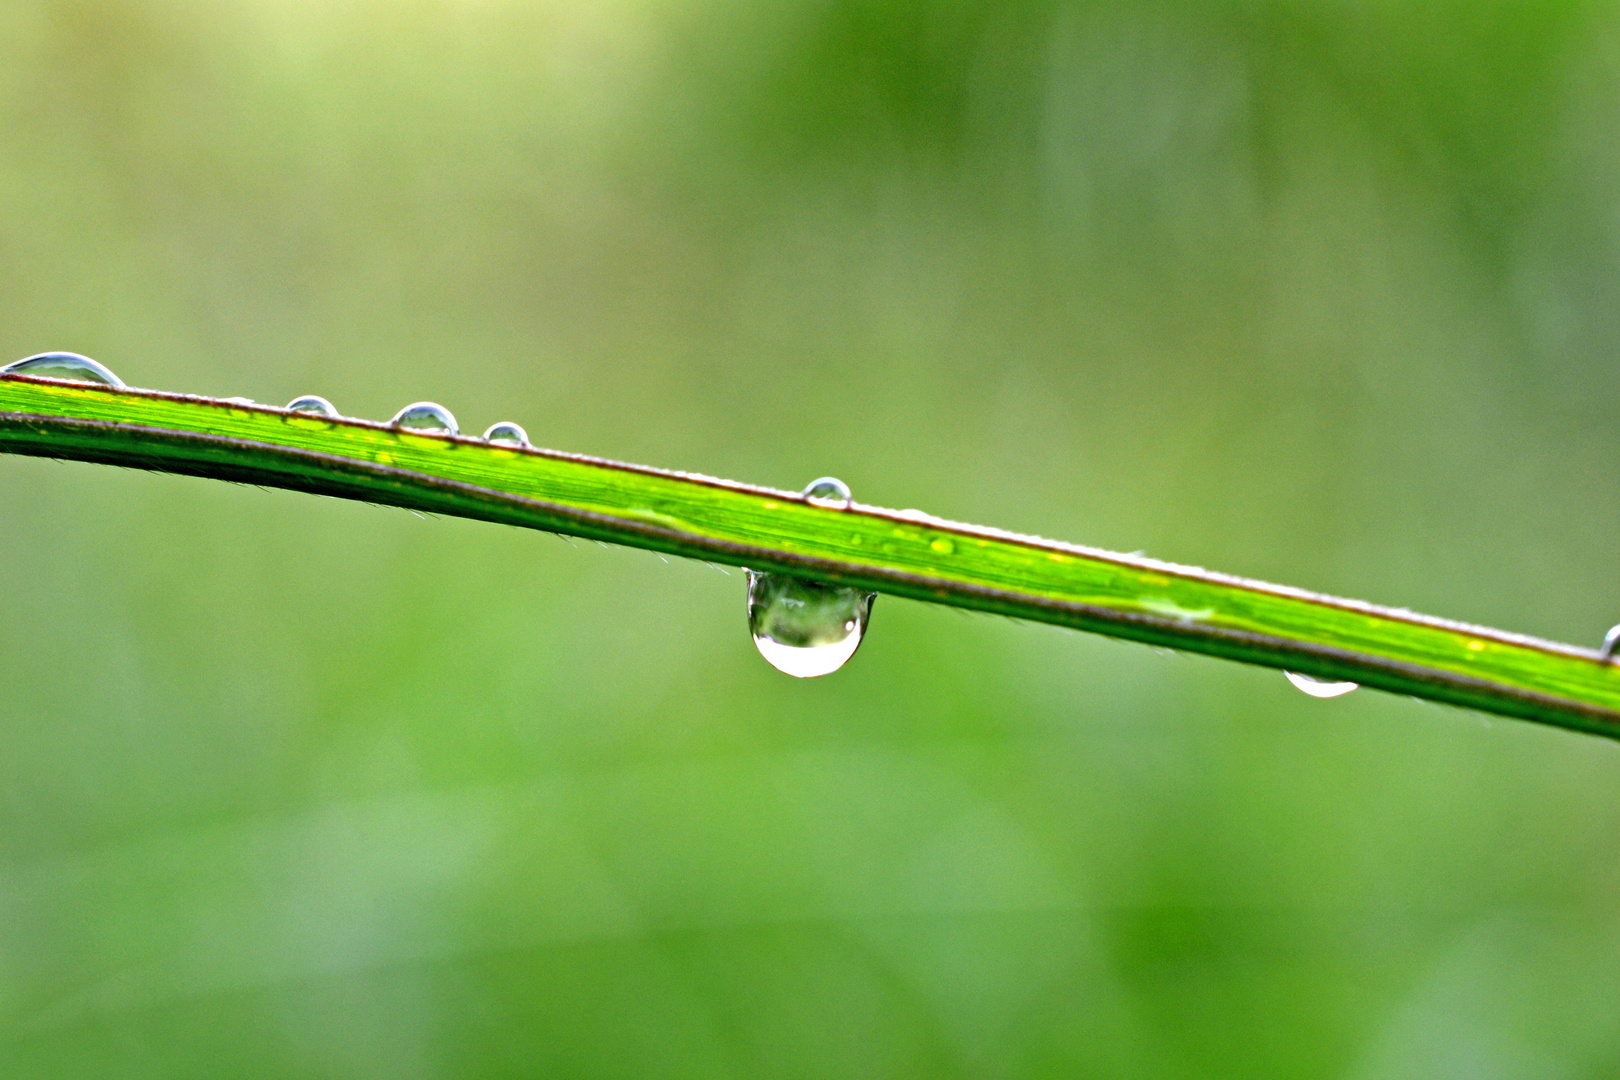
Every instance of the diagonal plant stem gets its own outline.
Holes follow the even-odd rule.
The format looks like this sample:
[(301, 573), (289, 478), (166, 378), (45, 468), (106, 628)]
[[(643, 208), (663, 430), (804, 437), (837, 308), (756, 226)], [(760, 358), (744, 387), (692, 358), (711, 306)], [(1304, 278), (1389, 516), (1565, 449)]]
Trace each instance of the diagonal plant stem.
[(842, 509), (809, 503), (798, 494), (558, 452), (491, 445), (475, 438), (428, 435), (361, 420), (328, 418), (241, 402), (17, 376), (0, 377), (0, 451), (88, 461), (253, 483), (505, 523), (865, 588), (1267, 666), (1620, 738), (1620, 668), (1590, 650), (1172, 564), (858, 504)]

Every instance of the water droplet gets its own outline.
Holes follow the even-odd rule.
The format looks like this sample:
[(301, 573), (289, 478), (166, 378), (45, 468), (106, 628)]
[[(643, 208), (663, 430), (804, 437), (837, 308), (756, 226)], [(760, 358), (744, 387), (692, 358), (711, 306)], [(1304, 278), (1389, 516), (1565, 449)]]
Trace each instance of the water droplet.
[(1600, 652), (1600, 656), (1604, 661), (1609, 661), (1615, 658), (1616, 649), (1620, 642), (1620, 624), (1617, 624), (1606, 633)]
[(842, 509), (848, 508), (852, 502), (852, 494), (850, 488), (842, 481), (834, 477), (822, 477), (811, 482), (803, 491), (803, 497), (813, 504)]
[(120, 388), (126, 385), (106, 367), (89, 358), (75, 353), (59, 352), (50, 352), (35, 355), (14, 362), (0, 369), (0, 375), (16, 374), (79, 382), (100, 384)]
[(430, 402), (419, 402), (407, 406), (401, 410), (391, 419), (390, 424), (397, 427), (434, 434), (457, 435), (459, 430), (452, 414), (440, 405)]
[(287, 411), (292, 412), (310, 414), (330, 418), (338, 418), (339, 414), (333, 405), (325, 398), (317, 395), (305, 395), (296, 398), (285, 407)]
[(494, 444), (521, 447), (527, 447), (531, 445), (524, 429), (516, 423), (508, 422), (498, 422), (487, 429), (483, 436), (484, 441)]
[(1325, 680), (1286, 670), (1285, 675), (1291, 684), (1307, 695), (1318, 698), (1333, 698), (1347, 694), (1359, 688), (1359, 684), (1351, 681), (1337, 681)]
[(800, 678), (823, 676), (841, 668), (856, 651), (868, 625), (875, 594), (856, 588), (827, 585), (787, 575), (749, 571), (747, 609), (750, 632), (760, 653), (772, 666), (785, 673)]

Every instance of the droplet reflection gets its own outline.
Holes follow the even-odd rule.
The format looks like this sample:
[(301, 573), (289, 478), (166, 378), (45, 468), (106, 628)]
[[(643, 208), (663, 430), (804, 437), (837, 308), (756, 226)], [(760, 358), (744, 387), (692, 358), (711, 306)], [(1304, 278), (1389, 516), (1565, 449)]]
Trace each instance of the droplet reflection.
[(390, 424), (400, 428), (432, 434), (457, 435), (459, 430), (452, 414), (442, 406), (431, 402), (418, 402), (407, 406), (401, 410), (391, 419)]
[(0, 375), (22, 375), (105, 385), (117, 388), (124, 388), (125, 384), (112, 372), (102, 364), (79, 354), (64, 352), (49, 352), (27, 357), (0, 368)]
[(1284, 674), (1291, 684), (1304, 693), (1315, 698), (1332, 698), (1342, 696), (1359, 688), (1359, 684), (1351, 681), (1337, 681), (1325, 680), (1286, 670)]
[(747, 609), (750, 632), (760, 653), (772, 666), (799, 679), (824, 675), (840, 669), (858, 649), (869, 623), (871, 608), (876, 594), (860, 589), (827, 585), (787, 575), (749, 571)]

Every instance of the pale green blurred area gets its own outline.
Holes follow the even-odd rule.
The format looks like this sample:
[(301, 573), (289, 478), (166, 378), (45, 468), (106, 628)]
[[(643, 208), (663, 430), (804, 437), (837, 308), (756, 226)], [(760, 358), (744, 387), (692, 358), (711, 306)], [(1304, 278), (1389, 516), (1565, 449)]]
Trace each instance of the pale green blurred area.
[[(368, 418), (433, 398), (473, 430), (511, 418), (545, 445), (792, 488), (832, 472), (863, 500), (1188, 562), (1592, 645), (1620, 613), (1620, 17), (1608, 5), (1487, 3), (627, 2), (9, 2), (0, 6), (0, 361), (51, 348), (88, 352), (135, 385), (278, 402), (313, 392)], [(842, 673), (802, 683), (768, 669), (746, 636), (741, 574), (498, 527), (224, 484), (25, 459), (0, 462), (0, 1075), (24, 1077), (1110, 1077), (1577, 1078), (1620, 1074), (1620, 749), (1611, 743), (1366, 692), (1315, 702), (1274, 673), (881, 598), (867, 644)]]

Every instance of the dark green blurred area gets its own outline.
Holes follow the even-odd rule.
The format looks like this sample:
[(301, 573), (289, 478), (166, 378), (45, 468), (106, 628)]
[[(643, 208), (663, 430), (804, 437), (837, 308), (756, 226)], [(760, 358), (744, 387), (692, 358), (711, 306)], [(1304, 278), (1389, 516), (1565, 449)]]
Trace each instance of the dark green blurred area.
[[(278, 402), (312, 392), (374, 419), (427, 397), (475, 430), (511, 418), (541, 444), (790, 488), (832, 472), (863, 500), (1173, 559), (1590, 645), (1620, 616), (1620, 18), (1609, 5), (1486, 3), (965, 4), (246, 0), (239, 4), (14, 1), (0, 6), (0, 361), (51, 348), (88, 352), (135, 385)], [(210, 482), (0, 458), (0, 1074), (21, 1077), (1613, 1077), (1620, 1065), (1620, 747), (1367, 692), (1323, 703), (1273, 673), (883, 598), (862, 652), (838, 675), (802, 683), (769, 670), (747, 639), (741, 574), (472, 523)]]

